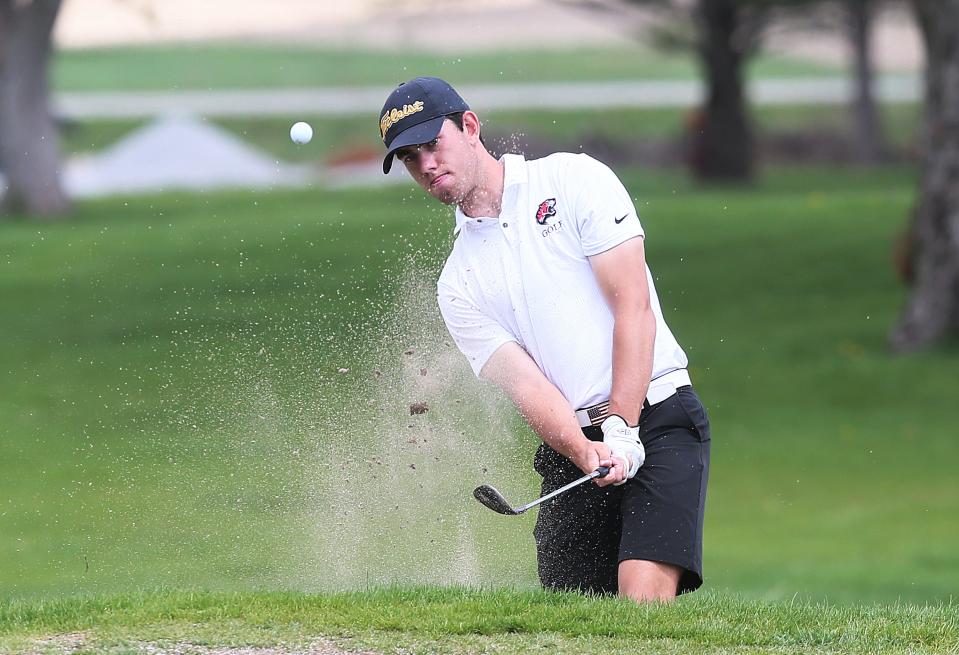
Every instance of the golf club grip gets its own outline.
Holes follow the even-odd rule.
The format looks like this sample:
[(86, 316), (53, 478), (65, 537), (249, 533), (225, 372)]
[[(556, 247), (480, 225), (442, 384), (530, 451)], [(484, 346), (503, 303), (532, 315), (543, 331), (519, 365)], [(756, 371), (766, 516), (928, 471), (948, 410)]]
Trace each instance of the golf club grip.
[(606, 476), (610, 472), (610, 467), (603, 466), (599, 466), (594, 472), (596, 478), (602, 478)]

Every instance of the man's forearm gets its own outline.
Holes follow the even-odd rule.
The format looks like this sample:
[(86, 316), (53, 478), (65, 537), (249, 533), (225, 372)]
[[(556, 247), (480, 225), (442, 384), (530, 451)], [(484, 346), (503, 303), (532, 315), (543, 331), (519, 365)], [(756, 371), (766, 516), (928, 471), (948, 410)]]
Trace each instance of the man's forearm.
[(545, 443), (574, 462), (577, 462), (587, 441), (568, 403), (556, 387), (547, 383), (528, 387), (514, 389), (510, 394), (515, 405), (529, 425)]
[[(480, 377), (495, 384), (505, 391), (526, 421), (546, 444), (569, 459), (584, 472), (591, 471), (600, 465), (611, 466), (615, 465), (609, 458), (609, 450), (600, 442), (593, 442), (586, 438), (568, 401), (554, 384), (548, 380), (529, 355), (517, 342), (511, 341), (504, 344), (497, 349), (482, 368)], [(611, 483), (615, 481), (616, 475), (610, 475)]]
[(631, 313), (621, 312), (614, 316), (612, 360), (612, 382), (609, 412), (623, 417), (630, 426), (638, 425), (643, 402), (647, 394), (652, 371), (656, 327), (655, 318), (649, 305)]

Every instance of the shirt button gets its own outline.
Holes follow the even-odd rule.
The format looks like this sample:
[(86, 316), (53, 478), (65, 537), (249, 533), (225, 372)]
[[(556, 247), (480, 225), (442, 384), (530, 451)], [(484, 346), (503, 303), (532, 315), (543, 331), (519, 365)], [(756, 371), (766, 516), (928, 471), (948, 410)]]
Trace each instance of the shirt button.
[(508, 226), (508, 223), (505, 222), (501, 225), (505, 228), (509, 227)]

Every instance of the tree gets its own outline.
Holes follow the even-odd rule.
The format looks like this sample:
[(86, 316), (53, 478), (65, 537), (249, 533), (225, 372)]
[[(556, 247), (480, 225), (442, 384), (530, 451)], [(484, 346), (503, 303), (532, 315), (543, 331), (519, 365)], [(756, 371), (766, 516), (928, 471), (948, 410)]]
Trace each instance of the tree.
[(652, 20), (653, 40), (665, 49), (692, 51), (696, 53), (702, 71), (705, 89), (704, 103), (689, 118), (686, 125), (688, 144), (687, 162), (696, 177), (705, 180), (749, 182), (754, 174), (755, 153), (753, 132), (745, 90), (744, 65), (757, 49), (770, 7), (784, 0), (631, 0), (615, 0), (621, 4), (631, 4), (644, 8), (646, 20)]
[(884, 147), (879, 114), (873, 90), (874, 84), (874, 73), (870, 53), (870, 42), (872, 20), (879, 4), (878, 0), (845, 0), (849, 40), (852, 48), (854, 89), (853, 101), (854, 153), (859, 162), (865, 164), (874, 164), (879, 162), (883, 155)]
[(765, 8), (756, 3), (739, 0), (699, 0), (695, 16), (698, 28), (698, 52), (706, 84), (706, 98), (696, 128), (692, 135), (692, 165), (694, 173), (700, 178), (710, 180), (749, 181), (754, 175), (754, 141), (751, 121), (748, 114), (744, 85), (744, 65), (748, 57), (757, 49), (762, 26), (765, 20)]
[(920, 141), (921, 157), (918, 199), (911, 226), (913, 282), (903, 312), (890, 336), (892, 347), (899, 351), (912, 351), (928, 346), (949, 334), (959, 332), (959, 0), (912, 0), (923, 39), (926, 58), (925, 85), (925, 102)]
[(59, 137), (50, 111), (48, 73), (52, 49), (52, 29), (61, 4), (60, 0), (0, 0), (0, 168), (7, 178), (7, 190), (4, 200), (4, 210), (42, 217), (51, 217), (65, 214), (70, 206), (60, 180)]
[[(882, 0), (842, 0), (837, 7), (821, 0), (645, 0), (627, 0), (631, 4), (641, 6), (655, 17), (655, 39), (665, 47), (694, 50), (698, 54), (706, 88), (705, 103), (687, 125), (690, 138), (689, 164), (698, 178), (709, 180), (749, 181), (755, 172), (754, 135), (745, 92), (744, 68), (776, 26), (783, 24), (817, 30), (834, 30), (838, 24), (844, 24), (853, 52), (854, 95), (852, 101), (854, 132), (854, 154), (861, 163), (877, 162), (884, 151), (880, 121), (873, 90), (873, 71), (869, 48), (870, 29), (873, 15)], [(694, 33), (686, 34), (682, 25), (693, 25)]]

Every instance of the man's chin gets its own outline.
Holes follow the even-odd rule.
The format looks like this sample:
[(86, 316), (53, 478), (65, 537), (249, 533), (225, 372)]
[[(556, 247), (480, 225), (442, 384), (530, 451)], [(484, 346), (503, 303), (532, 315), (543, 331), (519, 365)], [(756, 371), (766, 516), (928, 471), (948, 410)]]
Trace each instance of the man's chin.
[(432, 192), (429, 194), (441, 202), (446, 205), (451, 205), (458, 204), (462, 198), (458, 197), (456, 194), (449, 190), (442, 190), (438, 192)]

